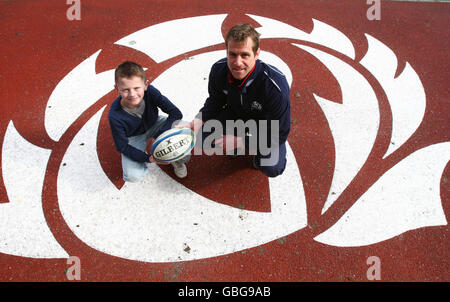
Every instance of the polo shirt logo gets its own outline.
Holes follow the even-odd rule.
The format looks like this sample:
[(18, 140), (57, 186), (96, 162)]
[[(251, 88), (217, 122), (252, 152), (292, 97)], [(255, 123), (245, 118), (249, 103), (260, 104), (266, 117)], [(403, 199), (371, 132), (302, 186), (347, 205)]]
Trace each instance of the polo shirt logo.
[(251, 104), (251, 110), (255, 110), (260, 111), (262, 110), (262, 105), (256, 101), (253, 101)]

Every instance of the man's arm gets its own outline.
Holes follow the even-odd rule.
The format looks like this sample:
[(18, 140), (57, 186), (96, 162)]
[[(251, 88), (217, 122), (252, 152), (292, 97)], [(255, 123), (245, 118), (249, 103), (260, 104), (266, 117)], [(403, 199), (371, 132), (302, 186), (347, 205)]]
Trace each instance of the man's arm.
[(271, 121), (276, 121), (279, 123), (278, 142), (280, 145), (286, 142), (290, 129), (291, 122), (290, 115), (290, 109), (289, 92), (284, 94), (278, 93), (274, 94), (272, 97), (268, 107), (269, 114), (268, 119), (268, 134), (270, 134), (271, 128)]
[[(278, 90), (274, 89), (267, 94), (265, 105), (266, 114), (264, 119), (259, 120), (258, 129), (258, 133), (251, 133), (251, 136), (244, 136), (244, 144), (246, 149), (250, 149), (251, 146), (256, 147), (250, 143), (254, 139), (258, 147), (262, 145), (272, 148), (276, 148), (280, 145), (285, 143), (288, 137), (290, 130), (290, 110), (289, 91), (282, 93)], [(275, 122), (275, 126), (271, 124)]]

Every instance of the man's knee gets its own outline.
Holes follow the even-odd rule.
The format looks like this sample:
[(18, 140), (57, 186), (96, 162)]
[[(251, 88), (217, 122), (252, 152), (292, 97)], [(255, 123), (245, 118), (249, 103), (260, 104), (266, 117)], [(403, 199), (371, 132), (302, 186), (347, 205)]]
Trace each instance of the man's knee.
[(286, 165), (286, 159), (285, 157), (281, 158), (278, 162), (270, 164), (270, 162), (265, 164), (264, 159), (259, 157), (255, 156), (254, 161), (254, 167), (264, 173), (266, 176), (271, 177), (276, 177), (280, 175), (284, 172)]
[(270, 177), (276, 177), (280, 175), (284, 172), (285, 168), (285, 166), (281, 167), (277, 166), (260, 166), (259, 169), (262, 172), (267, 176)]

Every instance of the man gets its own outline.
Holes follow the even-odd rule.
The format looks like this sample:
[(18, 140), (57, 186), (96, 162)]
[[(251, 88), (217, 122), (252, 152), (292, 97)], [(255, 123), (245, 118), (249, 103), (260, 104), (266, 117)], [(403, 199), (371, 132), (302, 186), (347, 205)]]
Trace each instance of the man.
[[(208, 89), (209, 95), (200, 111), (189, 124), (181, 125), (189, 127), (197, 133), (203, 127), (199, 141), (204, 141), (207, 135), (211, 135), (211, 129), (205, 129), (205, 123), (214, 120), (219, 121), (224, 130), (223, 134), (213, 141), (212, 147), (223, 147), (228, 154), (231, 149), (244, 149), (249, 152), (254, 152), (253, 165), (269, 177), (275, 177), (283, 173), (286, 165), (286, 148), (285, 144), (290, 130), (290, 111), (289, 86), (284, 75), (277, 69), (259, 60), (260, 49), (259, 44), (259, 34), (250, 24), (239, 24), (232, 27), (225, 38), (227, 57), (217, 62), (212, 66), (209, 77)], [(257, 129), (247, 129), (244, 135), (236, 135), (236, 131), (227, 126), (227, 122), (244, 121), (247, 126), (252, 126), (246, 122), (254, 121)], [(263, 148), (264, 143), (268, 144), (268, 148)]]

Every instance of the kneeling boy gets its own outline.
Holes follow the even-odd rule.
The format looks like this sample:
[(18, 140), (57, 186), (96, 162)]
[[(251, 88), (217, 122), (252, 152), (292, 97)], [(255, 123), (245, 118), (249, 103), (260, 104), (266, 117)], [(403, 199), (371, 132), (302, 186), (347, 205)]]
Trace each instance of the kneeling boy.
[[(181, 111), (154, 87), (148, 83), (143, 67), (133, 62), (127, 61), (118, 66), (115, 71), (115, 86), (120, 96), (115, 99), (112, 104), (109, 112), (108, 117), (113, 138), (116, 148), (122, 154), (122, 161), (123, 177), (125, 181), (132, 182), (139, 182), (148, 172), (147, 164), (155, 161), (152, 156), (145, 152), (149, 138), (155, 138), (161, 133), (171, 128), (174, 122), (182, 119), (182, 115)], [(191, 158), (187, 156), (172, 164), (176, 177), (183, 178), (187, 176), (187, 169), (185, 163)], [(159, 109), (168, 114), (167, 118), (158, 114)]]

